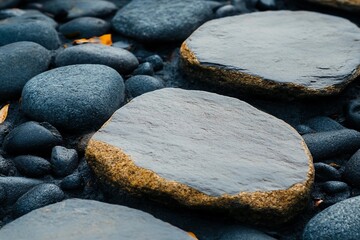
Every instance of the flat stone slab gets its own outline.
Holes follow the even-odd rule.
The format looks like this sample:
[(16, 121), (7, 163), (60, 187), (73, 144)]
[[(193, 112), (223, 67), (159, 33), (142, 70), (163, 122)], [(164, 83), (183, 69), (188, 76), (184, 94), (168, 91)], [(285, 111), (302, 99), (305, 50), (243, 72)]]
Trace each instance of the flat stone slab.
[[(106, 124), (91, 139), (86, 151), (87, 158), (98, 177), (136, 194), (146, 194), (159, 199), (166, 203), (170, 198), (183, 205), (195, 208), (219, 209), (235, 213), (236, 217), (251, 220), (246, 212), (251, 211), (255, 222), (259, 216), (263, 220), (275, 218), (280, 222), (290, 218), (305, 205), (313, 177), (312, 158), (301, 136), (286, 123), (270, 115), (260, 111), (248, 104), (237, 99), (200, 91), (191, 91), (167, 88), (142, 95), (118, 110)], [(268, 215), (262, 216), (262, 211), (266, 211)]]
[(131, 239), (137, 240), (152, 239), (166, 240), (170, 239), (177, 240), (194, 240), (188, 233), (156, 218), (151, 215), (141, 211), (122, 206), (108, 204), (90, 200), (71, 199), (35, 210), (19, 218), (3, 227), (0, 231), (0, 239), (33, 240), (49, 240), (47, 239), (62, 240), (64, 239), (73, 240), (85, 239), (90, 240), (104, 239), (108, 240)]
[(302, 96), (317, 96), (338, 94), (350, 82), (360, 74), (360, 30), (357, 26), (346, 19), (312, 12), (300, 11), (296, 12), (286, 11), (269, 11), (224, 18), (207, 22), (194, 32), (183, 44), (181, 48), (182, 64), (186, 73), (198, 79), (219, 85), (223, 85), (245, 91), (269, 95)]
[(356, 11), (360, 11), (360, 1), (358, 0), (306, 0), (309, 2), (315, 3), (336, 8), (346, 10), (355, 12)]

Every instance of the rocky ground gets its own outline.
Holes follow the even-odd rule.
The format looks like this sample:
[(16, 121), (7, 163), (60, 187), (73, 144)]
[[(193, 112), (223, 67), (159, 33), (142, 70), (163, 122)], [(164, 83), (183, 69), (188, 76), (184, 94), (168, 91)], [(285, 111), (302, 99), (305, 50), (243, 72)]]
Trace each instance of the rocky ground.
[(0, 239), (200, 239), (219, 240), (242, 239), (360, 239), (359, 211), (360, 197), (360, 86), (357, 80), (360, 73), (360, 2), (353, 0), (233, 0), (229, 1), (191, 0), (2, 0), (0, 7)]

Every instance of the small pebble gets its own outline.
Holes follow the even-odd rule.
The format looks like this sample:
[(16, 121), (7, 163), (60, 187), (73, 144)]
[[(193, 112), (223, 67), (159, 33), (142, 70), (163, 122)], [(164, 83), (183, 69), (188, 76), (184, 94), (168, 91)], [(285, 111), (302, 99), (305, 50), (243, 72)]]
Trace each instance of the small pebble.
[(77, 168), (78, 164), (78, 155), (75, 149), (68, 149), (64, 147), (60, 146), (55, 146), (52, 150), (51, 158), (50, 160), (51, 166), (55, 175), (59, 177), (64, 177), (70, 174)]
[(347, 121), (351, 127), (355, 129), (360, 130), (360, 99), (357, 99), (350, 101), (346, 107), (345, 112), (346, 117)]
[(162, 69), (163, 68), (163, 64), (164, 64), (162, 59), (159, 55), (155, 54), (156, 55), (152, 55), (148, 57), (146, 57), (144, 61), (150, 63), (152, 66), (154, 70), (154, 71), (158, 71)]
[(323, 163), (316, 163), (314, 164), (315, 172), (315, 181), (320, 182), (324, 182), (332, 180), (340, 180), (341, 176), (338, 170), (335, 168), (327, 164)]
[(345, 165), (344, 176), (344, 177), (349, 184), (355, 187), (360, 187), (360, 150), (358, 150), (349, 160)]
[(19, 217), (31, 211), (63, 200), (65, 196), (63, 192), (59, 187), (54, 184), (42, 184), (33, 188), (26, 193), (17, 200), (14, 206), (14, 215)]
[(104, 20), (102, 19), (91, 17), (80, 17), (82, 18), (77, 18), (68, 22), (64, 24), (59, 27), (59, 31), (65, 36), (69, 38), (91, 38), (91, 37), (104, 35), (104, 34), (109, 32), (110, 28), (110, 24)]
[(298, 124), (295, 128), (301, 136), (302, 135), (310, 133), (315, 133), (315, 130), (314, 130), (308, 126), (303, 124), (299, 125)]
[(125, 83), (126, 89), (126, 91), (129, 97), (132, 98), (139, 96), (147, 92), (153, 91), (164, 87), (164, 83), (160, 80), (156, 78), (150, 76), (142, 75), (138, 75), (128, 79)]
[(15, 203), (18, 198), (37, 185), (38, 185), (44, 182), (35, 179), (20, 177), (0, 177), (0, 185), (5, 189), (7, 194), (6, 203), (7, 205), (11, 205)]
[(315, 161), (343, 154), (352, 154), (360, 148), (360, 132), (353, 130), (347, 129), (342, 130), (330, 131), (325, 132), (313, 133), (302, 135)]
[(152, 66), (149, 62), (146, 62), (141, 64), (133, 71), (133, 73), (131, 74), (136, 75), (146, 75), (153, 76), (154, 74), (154, 70)]
[(273, 10), (277, 10), (278, 8), (276, 4), (275, 0), (258, 0), (256, 6), (256, 8), (262, 11)]
[(221, 18), (225, 17), (232, 16), (239, 14), (239, 11), (232, 5), (227, 5), (223, 6), (218, 9), (217, 8), (216, 14), (216, 18)]
[(324, 117), (323, 116), (319, 117), (316, 117), (309, 120), (305, 122), (305, 125), (309, 126), (309, 127), (317, 132), (333, 131), (337, 130), (341, 130), (346, 129), (346, 128), (334, 120), (328, 117)]
[(51, 169), (51, 166), (49, 162), (45, 159), (40, 157), (29, 155), (22, 155), (14, 158), (13, 160), (17, 169), (19, 170), (19, 172), (26, 176), (31, 177), (38, 178), (36, 177), (41, 177), (50, 173)]
[(77, 170), (76, 172), (72, 173), (72, 174), (67, 176), (61, 181), (60, 186), (63, 190), (74, 190), (82, 188), (84, 185), (84, 181), (81, 175)]
[(2, 175), (7, 176), (14, 175), (16, 171), (15, 165), (14, 164), (11, 160), (3, 158), (4, 157), (0, 156), (0, 176)]
[(8, 154), (19, 155), (35, 153), (48, 153), (54, 146), (62, 143), (62, 138), (60, 134), (54, 127), (49, 124), (45, 122), (41, 123), (30, 121), (20, 125), (12, 130), (6, 137), (4, 141), (3, 148)]

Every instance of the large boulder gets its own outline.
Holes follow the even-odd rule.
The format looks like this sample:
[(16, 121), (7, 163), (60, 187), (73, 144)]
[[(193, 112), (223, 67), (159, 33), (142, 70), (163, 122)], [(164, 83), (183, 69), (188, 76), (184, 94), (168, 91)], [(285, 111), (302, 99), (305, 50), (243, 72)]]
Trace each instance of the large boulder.
[(59, 240), (77, 240), (81, 239), (94, 240), (100, 239), (113, 240), (125, 239), (142, 240), (146, 239), (169, 240), (194, 240), (188, 233), (156, 218), (149, 214), (133, 209), (122, 206), (108, 204), (89, 200), (71, 199), (35, 210), (19, 218), (3, 227), (0, 231), (0, 239), (35, 240), (46, 240), (50, 239)]
[(62, 129), (80, 132), (90, 131), (100, 127), (120, 106), (124, 100), (125, 88), (122, 77), (113, 69), (104, 65), (88, 64), (79, 64), (54, 69), (38, 75), (30, 80), (25, 86), (22, 93), (22, 110), (30, 117), (37, 120), (49, 122), (53, 125)]
[(168, 88), (147, 93), (135, 99), (117, 111), (107, 123), (91, 139), (86, 151), (87, 160), (99, 178), (121, 190), (126, 190), (132, 194), (145, 195), (164, 203), (171, 203), (195, 209), (216, 210), (231, 214), (238, 219), (261, 224), (275, 224), (284, 222), (292, 218), (303, 209), (307, 202), (313, 180), (313, 171), (312, 158), (302, 138), (294, 129), (284, 122), (255, 108), (248, 104), (239, 100), (211, 93)]
[(289, 11), (269, 11), (219, 19), (207, 22), (198, 29), (183, 43), (181, 50), (182, 64), (185, 72), (197, 79), (251, 94), (254, 93), (280, 97), (292, 97), (297, 96), (302, 97), (332, 95), (340, 92), (353, 80), (360, 74), (360, 46), (358, 42), (360, 38), (360, 30), (356, 25), (345, 19), (312, 12), (300, 11), (295, 12)]

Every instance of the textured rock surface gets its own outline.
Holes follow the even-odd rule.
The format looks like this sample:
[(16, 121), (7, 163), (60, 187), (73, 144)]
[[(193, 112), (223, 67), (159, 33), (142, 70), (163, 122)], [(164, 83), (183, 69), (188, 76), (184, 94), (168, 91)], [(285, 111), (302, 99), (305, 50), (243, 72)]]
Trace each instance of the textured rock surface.
[(57, 66), (64, 66), (78, 64), (99, 64), (106, 65), (113, 68), (122, 74), (127, 74), (134, 70), (139, 64), (137, 58), (130, 52), (126, 50), (119, 48), (115, 48), (98, 44), (85, 44), (67, 48), (59, 54), (57, 56), (55, 62)]
[(10, 205), (11, 204), (15, 203), (16, 200), (25, 193), (32, 188), (42, 183), (42, 181), (37, 180), (28, 178), (18, 177), (0, 177), (0, 185), (5, 189), (6, 193), (6, 203)]
[[(112, 21), (113, 26), (115, 30), (124, 35), (144, 41), (181, 41), (185, 39), (198, 27), (203, 23), (211, 18), (213, 14), (210, 6), (206, 1), (198, 0), (185, 0), (179, 1), (157, 0), (134, 0), (118, 11)], [(154, 9), (154, 11), (149, 11), (149, 9)]]
[(359, 75), (360, 55), (360, 30), (356, 25), (344, 19), (317, 13), (301, 11), (296, 12), (284, 11), (275, 11), (249, 14), (215, 20), (208, 22), (195, 31), (183, 44), (181, 50), (182, 62), (186, 72), (198, 79), (216, 84), (264, 94), (273, 95), (278, 92), (282, 95), (287, 96), (331, 95), (338, 93), (351, 81)]
[(96, 36), (100, 36), (106, 33), (110, 30), (110, 24), (104, 20), (102, 19), (91, 17), (80, 17), (82, 18), (77, 18), (64, 24), (60, 26), (59, 31), (65, 36), (69, 38), (73, 38), (77, 37), (84, 38), (90, 38)]
[(119, 108), (124, 99), (125, 89), (122, 77), (113, 69), (103, 65), (89, 64), (81, 64), (57, 68), (43, 73), (31, 79), (25, 86), (22, 93), (22, 109), (29, 117), (42, 121), (46, 121), (57, 127), (68, 130), (81, 131), (89, 131), (99, 127), (111, 116), (113, 112)]
[(343, 201), (332, 206), (326, 209), (312, 218), (305, 228), (303, 236), (304, 240), (322, 239), (326, 240), (339, 239), (345, 240), (360, 239), (360, 221), (359, 217), (360, 211), (360, 197), (355, 197)]
[(38, 209), (22, 217), (7, 225), (0, 230), (0, 239), (35, 240), (45, 240), (49, 239), (60, 240), (66, 239), (71, 240), (85, 239), (90, 240), (104, 239), (109, 240), (129, 239), (138, 240), (150, 239), (165, 240), (194, 240), (187, 233), (169, 224), (155, 218), (151, 215), (137, 210), (121, 206), (86, 200), (72, 199)]
[(50, 52), (46, 49), (38, 44), (31, 42), (17, 42), (0, 47), (0, 71), (1, 81), (0, 96), (0, 100), (10, 100), (8, 99), (19, 97), (21, 94), (22, 89), (26, 82), (36, 75), (41, 73), (47, 70), (50, 63), (51, 57)]
[(359, 12), (360, 10), (360, 1), (358, 0), (306, 0), (309, 2), (328, 6), (346, 10), (350, 11), (354, 11)]
[(272, 220), (279, 222), (289, 219), (303, 207), (306, 201), (313, 178), (313, 168), (310, 155), (300, 135), (287, 124), (236, 99), (199, 91), (189, 91), (177, 89), (163, 89), (142, 95), (117, 111), (106, 125), (91, 138), (86, 152), (88, 160), (98, 176), (132, 192), (157, 196), (161, 200), (171, 198), (183, 205), (198, 208), (216, 208), (225, 212), (230, 211), (238, 218), (245, 218), (253, 222)]
[(16, 42), (23, 41), (29, 41), (37, 43), (43, 46), (48, 49), (57, 49), (60, 45), (60, 41), (57, 32), (54, 27), (49, 24), (48, 22), (31, 19), (28, 19), (20, 17), (18, 17), (7, 19), (0, 22), (0, 46)]

